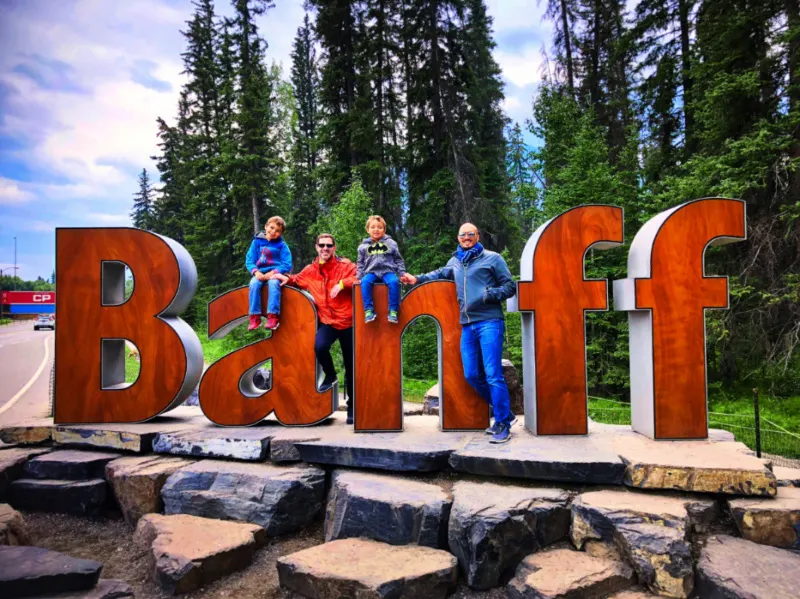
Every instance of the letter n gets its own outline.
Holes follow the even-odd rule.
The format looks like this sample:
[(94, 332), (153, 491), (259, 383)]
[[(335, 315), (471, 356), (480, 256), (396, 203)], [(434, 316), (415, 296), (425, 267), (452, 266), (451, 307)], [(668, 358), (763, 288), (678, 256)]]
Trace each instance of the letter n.
[(707, 247), (746, 239), (745, 204), (742, 200), (713, 198), (692, 201), (663, 212), (648, 221), (635, 236), (628, 257), (628, 278), (614, 282), (615, 310), (629, 311), (632, 423), (634, 430), (652, 438), (663, 439), (707, 438), (707, 402), (705, 309), (728, 307), (727, 277), (709, 277), (704, 275), (704, 255)]
[(526, 244), (521, 261), (521, 280), (518, 284), (517, 303), (509, 299), (509, 310), (522, 312), (522, 331), (525, 409), (525, 425), (533, 433), (545, 435), (575, 435), (588, 433), (585, 311), (608, 310), (608, 286), (606, 280), (587, 280), (584, 274), (585, 255), (591, 248), (606, 249), (620, 245), (623, 240), (623, 212), (621, 208), (601, 205), (578, 206), (546, 222), (535, 231)]
[[(274, 411), (277, 418), (283, 425), (309, 425), (318, 423), (332, 414), (337, 404), (336, 388), (323, 392), (317, 391), (317, 363), (314, 349), (317, 325), (316, 308), (306, 292), (287, 286), (282, 288), (281, 307), (281, 327), (269, 337), (241, 348), (220, 359), (209, 367), (203, 376), (199, 391), (200, 405), (205, 415), (216, 424), (227, 426), (246, 426), (256, 424)], [(208, 304), (208, 333), (210, 338), (222, 338), (238, 325), (247, 321), (249, 309), (248, 287), (242, 287), (219, 296)], [(253, 383), (253, 376), (257, 368), (267, 360), (271, 360), (272, 384), (269, 390), (257, 389)], [(262, 287), (262, 305), (266, 306), (267, 286)]]
[[(195, 332), (178, 317), (194, 295), (197, 279), (195, 265), (187, 251), (175, 241), (146, 231), (130, 228), (57, 228), (56, 233), (56, 266), (57, 308), (54, 422), (59, 423), (139, 422), (147, 420), (182, 403), (196, 387), (202, 372), (202, 350)], [(126, 339), (137, 346), (140, 359), (140, 373), (135, 383), (125, 384)], [(132, 295), (125, 300), (125, 265), (132, 272), (134, 285)]]
[(402, 393), (402, 335), (408, 325), (421, 316), (431, 316), (438, 324), (440, 423), (442, 430), (473, 430), (488, 426), (489, 405), (472, 388), (464, 377), (460, 349), (461, 327), (459, 321), (459, 310), (454, 283), (447, 281), (431, 281), (413, 288), (402, 300), (398, 324), (392, 324), (385, 321), (388, 310), (388, 291), (386, 285), (378, 284), (373, 288), (376, 313), (381, 316), (372, 322), (365, 325), (360, 285), (354, 286), (354, 330), (355, 340), (354, 423), (356, 432), (402, 431), (403, 410)]

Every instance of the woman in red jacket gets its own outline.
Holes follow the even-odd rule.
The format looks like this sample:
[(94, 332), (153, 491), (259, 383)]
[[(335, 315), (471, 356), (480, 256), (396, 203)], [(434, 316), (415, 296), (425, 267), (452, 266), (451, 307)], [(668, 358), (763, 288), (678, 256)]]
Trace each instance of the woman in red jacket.
[(330, 233), (317, 236), (316, 245), (318, 257), (298, 274), (289, 276), (280, 274), (274, 276), (281, 281), (281, 285), (288, 283), (309, 292), (314, 299), (320, 323), (316, 336), (315, 347), (316, 355), (325, 375), (321, 390), (328, 390), (337, 379), (330, 350), (334, 342), (338, 339), (344, 359), (346, 389), (348, 398), (347, 403), (347, 424), (353, 424), (353, 410), (351, 402), (353, 395), (353, 325), (352, 288), (357, 279), (356, 274), (357, 266), (348, 259), (336, 256), (335, 238)]

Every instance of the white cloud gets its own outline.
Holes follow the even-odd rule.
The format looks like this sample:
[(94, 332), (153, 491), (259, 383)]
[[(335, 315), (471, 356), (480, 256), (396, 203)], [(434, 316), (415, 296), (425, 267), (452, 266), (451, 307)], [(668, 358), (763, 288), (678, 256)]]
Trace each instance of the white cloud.
[(501, 68), (505, 79), (520, 88), (530, 84), (539, 84), (542, 79), (542, 68), (544, 61), (540, 47), (526, 46), (520, 50), (513, 52), (505, 51), (498, 48), (494, 51), (494, 56)]
[(0, 178), (0, 204), (5, 204), (5, 205), (26, 203), (34, 199), (35, 196), (31, 193), (20, 188), (18, 182), (1, 177)]
[(86, 219), (93, 224), (101, 226), (123, 226), (130, 225), (130, 218), (127, 213), (123, 214), (88, 213), (86, 215)]

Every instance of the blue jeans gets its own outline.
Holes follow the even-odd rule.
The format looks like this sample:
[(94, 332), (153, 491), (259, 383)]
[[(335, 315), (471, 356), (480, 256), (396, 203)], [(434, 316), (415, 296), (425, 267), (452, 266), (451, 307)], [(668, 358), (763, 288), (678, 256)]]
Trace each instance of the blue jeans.
[(261, 296), (261, 289), (264, 284), (268, 284), (268, 304), (267, 313), (276, 314), (280, 314), (280, 296), (281, 292), (280, 281), (277, 279), (271, 279), (267, 281), (260, 281), (254, 276), (251, 280), (249, 286), (249, 315), (262, 315)]
[(380, 276), (368, 272), (361, 280), (361, 288), (364, 311), (370, 310), (374, 312), (373, 293), (373, 287), (376, 282), (380, 280), (387, 285), (389, 296), (389, 310), (398, 312), (400, 304), (400, 283), (399, 279), (395, 273), (390, 272)]
[(496, 423), (509, 424), (514, 418), (510, 411), (510, 395), (504, 378), (502, 364), (502, 351), (504, 335), (504, 319), (491, 319), (462, 325), (461, 350), (464, 373), (465, 377), (470, 384), (492, 408), (493, 415)]

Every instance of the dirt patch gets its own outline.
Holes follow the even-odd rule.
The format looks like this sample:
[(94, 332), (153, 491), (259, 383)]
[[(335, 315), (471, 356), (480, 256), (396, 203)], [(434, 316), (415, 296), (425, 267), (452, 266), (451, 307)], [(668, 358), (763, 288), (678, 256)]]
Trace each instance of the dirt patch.
[[(119, 518), (108, 517), (95, 519), (56, 514), (26, 513), (25, 517), (33, 545), (61, 552), (75, 557), (98, 560), (104, 564), (101, 577), (125, 580), (133, 587), (137, 599), (164, 599), (170, 596), (162, 592), (151, 579), (148, 564), (148, 551), (133, 543), (133, 531)], [(279, 557), (323, 543), (323, 524), (320, 519), (307, 529), (294, 535), (272, 539), (256, 553), (253, 563), (247, 568), (195, 591), (179, 596), (188, 599), (219, 599), (223, 598), (264, 599), (303, 599), (300, 595), (281, 589), (278, 583), (276, 562)], [(472, 591), (462, 583), (451, 598), (460, 599), (503, 599), (507, 596), (504, 587), (485, 592)]]

